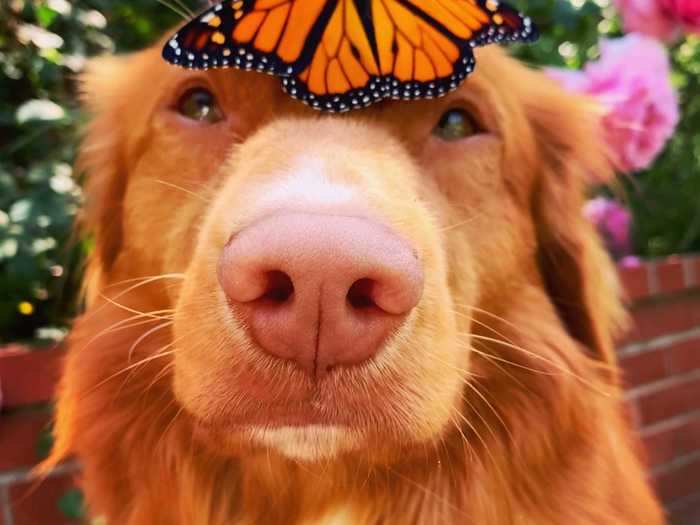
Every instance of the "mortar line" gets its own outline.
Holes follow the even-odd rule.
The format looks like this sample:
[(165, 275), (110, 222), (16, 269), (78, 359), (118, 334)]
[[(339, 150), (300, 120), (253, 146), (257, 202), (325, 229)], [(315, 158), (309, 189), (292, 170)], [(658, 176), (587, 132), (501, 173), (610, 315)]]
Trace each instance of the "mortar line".
[(2, 517), (4, 525), (14, 525), (14, 519), (10, 503), (7, 485), (0, 485), (0, 505), (2, 512)]

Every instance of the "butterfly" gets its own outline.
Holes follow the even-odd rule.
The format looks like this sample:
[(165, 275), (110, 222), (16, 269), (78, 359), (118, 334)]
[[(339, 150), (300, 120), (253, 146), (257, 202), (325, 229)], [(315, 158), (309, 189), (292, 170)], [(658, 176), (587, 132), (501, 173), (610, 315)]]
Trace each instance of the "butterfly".
[(537, 38), (537, 30), (530, 19), (506, 4), (493, 0), (226, 0), (211, 7), (185, 25), (168, 41), (163, 50), (163, 58), (172, 64), (193, 69), (225, 68), (230, 67), (267, 73), (280, 77), (285, 92), (315, 109), (333, 112), (342, 112), (366, 106), (387, 98), (408, 100), (439, 97), (457, 88), (475, 68), (474, 47), (496, 42), (515, 41), (531, 42)]

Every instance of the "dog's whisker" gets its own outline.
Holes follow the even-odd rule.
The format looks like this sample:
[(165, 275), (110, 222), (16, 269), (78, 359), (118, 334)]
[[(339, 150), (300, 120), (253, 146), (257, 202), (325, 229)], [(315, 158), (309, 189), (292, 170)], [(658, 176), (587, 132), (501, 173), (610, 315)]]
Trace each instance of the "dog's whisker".
[(154, 378), (145, 389), (144, 394), (145, 395), (159, 382), (164, 378), (171, 372), (172, 372), (175, 366), (173, 362), (170, 362), (165, 365), (158, 374), (155, 375)]
[[(597, 392), (607, 396), (610, 396), (609, 392), (603, 391), (593, 382), (561, 364), (548, 359), (543, 356), (519, 346), (494, 338), (474, 334), (470, 334), (473, 338), (499, 345), (519, 351), (532, 358), (543, 362), (552, 366), (562, 373), (570, 376), (578, 380), (591, 388)], [(540, 372), (544, 375), (556, 375), (552, 373), (546, 373)]]
[[(499, 361), (510, 366), (536, 374), (549, 377), (568, 376), (577, 380), (590, 389), (595, 392), (606, 397), (611, 397), (611, 392), (601, 389), (599, 385), (588, 379), (576, 373), (572, 370), (547, 359), (532, 352), (529, 352), (515, 345), (491, 338), (484, 338), (489, 342), (500, 344), (510, 348), (512, 347), (516, 350), (520, 350), (530, 357), (535, 357), (544, 362), (553, 366), (557, 370), (552, 371), (536, 369), (477, 349), (472, 345), (469, 347), (476, 353), (484, 357)], [(475, 334), (470, 334), (470, 337), (477, 339), (485, 339)]]
[[(133, 282), (137, 282), (138, 283), (118, 293), (112, 297), (113, 301), (145, 285), (164, 279), (184, 279), (184, 274), (175, 273), (173, 274), (164, 274), (153, 276), (140, 278), (128, 279), (122, 282), (122, 283)], [(91, 319), (109, 305), (108, 303), (95, 308), (90, 312), (82, 316), (86, 320)], [(119, 283), (115, 283), (114, 285), (110, 285), (105, 288), (106, 290), (121, 283)], [(100, 292), (97, 296), (104, 296), (104, 292)]]
[[(494, 366), (520, 386), (524, 391), (530, 391), (530, 389), (518, 378), (503, 366), (499, 362), (498, 360), (493, 358), (493, 356), (484, 351), (480, 351), (475, 341), (471, 341), (469, 345), (464, 345), (470, 350), (475, 350), (475, 354), (476, 353), (481, 356), (488, 361)], [(473, 373), (469, 374), (479, 380), (479, 376)], [(514, 364), (518, 363), (511, 363)]]
[(473, 450), (473, 446), (470, 441), (467, 437), (458, 421), (453, 414), (450, 414), (450, 420), (451, 424), (455, 427), (461, 437), (461, 441), (462, 445), (468, 452), (471, 457), (475, 457), (475, 451)]
[(514, 440), (510, 428), (496, 408), (493, 405), (472, 381), (466, 381), (465, 385), (473, 391), (486, 405), (492, 412), (496, 418), (500, 423), (507, 434), (512, 443)]
[(386, 466), (387, 471), (423, 492), (425, 496), (429, 496), (435, 500), (446, 505), (454, 511), (465, 517), (468, 517), (467, 512), (445, 498), (445, 497), (405, 475), (390, 466)]
[[(142, 314), (136, 314), (127, 318), (114, 323), (106, 328), (102, 330), (88, 340), (80, 349), (84, 349), (90, 346), (93, 342), (101, 337), (120, 331), (156, 322), (159, 320)], [(164, 314), (174, 310), (168, 309), (158, 310), (147, 313), (159, 315)], [(146, 320), (142, 318), (147, 317)]]
[[(491, 317), (511, 327), (520, 332), (522, 329), (506, 319), (493, 313), (478, 307), (470, 305), (466, 305), (461, 303), (455, 303), (455, 305), (478, 312)], [(487, 324), (482, 321), (480, 321), (472, 316), (468, 316), (472, 321), (489, 330), (498, 336), (504, 339), (505, 342), (515, 345), (516, 343), (506, 335)], [(545, 357), (538, 354), (538, 358), (547, 362), (557, 367), (557, 363), (546, 359)], [(614, 366), (606, 365), (602, 364), (598, 365), (602, 368), (614, 369)], [(454, 310), (454, 314), (465, 317), (464, 313)]]
[(478, 218), (478, 214), (475, 214), (470, 217), (464, 220), (444, 227), (438, 230), (442, 233), (454, 230), (467, 225), (473, 222)]
[(189, 9), (186, 5), (181, 4), (178, 0), (156, 0), (161, 4), (171, 10), (182, 18), (186, 20), (192, 18), (194, 15)]
[(102, 298), (110, 304), (130, 313), (141, 316), (148, 317), (155, 319), (169, 320), (173, 317), (168, 316), (164, 316), (157, 314), (152, 314), (148, 312), (144, 312), (140, 311), (118, 302), (108, 296), (102, 295)]
[(172, 327), (174, 321), (168, 321), (155, 326), (157, 327), (152, 328), (144, 333), (136, 339), (129, 349), (128, 353), (127, 362), (130, 363), (134, 352), (140, 343), (154, 333), (163, 329)]
[[(580, 379), (585, 381), (585, 379), (578, 376), (570, 369), (559, 363), (549, 359), (539, 354), (518, 345), (506, 336), (492, 327), (473, 318), (474, 317), (455, 310), (455, 315), (466, 318), (488, 329), (503, 338), (503, 340), (471, 332), (468, 336), (478, 340), (494, 343), (520, 352), (528, 356), (541, 361), (556, 368), (561, 372), (572, 375)], [(468, 307), (485, 313), (489, 313), (484, 310), (479, 309), (475, 307)], [(541, 373), (549, 375), (554, 375), (545, 371), (540, 371)], [(514, 365), (518, 364), (511, 361), (505, 360), (507, 362)]]
[[(115, 282), (105, 286), (105, 290), (120, 286), (127, 284), (136, 283), (147, 284), (156, 281), (166, 279), (184, 279), (185, 275), (184, 273), (165, 273), (163, 274), (131, 278)], [(127, 292), (131, 290), (131, 289), (124, 291)]]
[(206, 203), (210, 203), (212, 201), (195, 192), (183, 187), (167, 181), (156, 179), (154, 182), (176, 189), (194, 197)]
[(99, 382), (87, 392), (89, 394), (115, 378), (121, 375), (158, 359), (176, 354), (174, 349), (173, 351), (161, 352), (154, 354), (126, 367), (111, 375), (105, 379)]
[[(504, 478), (505, 478), (499, 463), (496, 459), (491, 449), (484, 438), (479, 432), (475, 425), (465, 415), (458, 411), (457, 410), (456, 414), (462, 421), (470, 429), (482, 446), (487, 455), (490, 460), (492, 465), (495, 469), (501, 483), (505, 482)], [(465, 396), (463, 400), (471, 409), (474, 414), (479, 418), (493, 436), (496, 437), (496, 435), (482, 416), (473, 406)]]
[[(176, 422), (179, 417), (184, 411), (184, 406), (180, 406), (180, 407), (171, 419), (170, 421), (161, 434), (161, 435), (156, 446), (156, 450), (160, 450), (160, 444), (162, 441), (168, 434), (170, 430)], [(174, 398), (173, 401), (174, 403)]]

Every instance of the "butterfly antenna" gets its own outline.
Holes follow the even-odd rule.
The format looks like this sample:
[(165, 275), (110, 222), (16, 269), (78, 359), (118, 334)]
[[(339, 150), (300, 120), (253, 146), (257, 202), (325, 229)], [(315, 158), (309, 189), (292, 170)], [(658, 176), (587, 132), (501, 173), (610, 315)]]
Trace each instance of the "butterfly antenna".
[(188, 19), (193, 17), (193, 14), (187, 9), (182, 7), (176, 3), (172, 3), (168, 0), (157, 0), (159, 3), (168, 8), (184, 19)]

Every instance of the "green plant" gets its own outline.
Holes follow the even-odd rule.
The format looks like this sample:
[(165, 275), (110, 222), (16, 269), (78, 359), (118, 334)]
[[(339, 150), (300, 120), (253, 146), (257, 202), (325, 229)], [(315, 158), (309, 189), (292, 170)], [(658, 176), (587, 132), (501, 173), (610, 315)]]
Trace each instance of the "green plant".
[(69, 3), (65, 0), (11, 0), (0, 4), (0, 343), (12, 340), (56, 340), (62, 337), (66, 323), (75, 312), (81, 262), (90, 245), (88, 240), (71, 239), (72, 224), (81, 201), (80, 174), (73, 173), (72, 168), (83, 118), (76, 100), (76, 78), (90, 55), (139, 48), (153, 41), (165, 28), (176, 23), (180, 16), (154, 1), (131, 1), (83, 0)]

